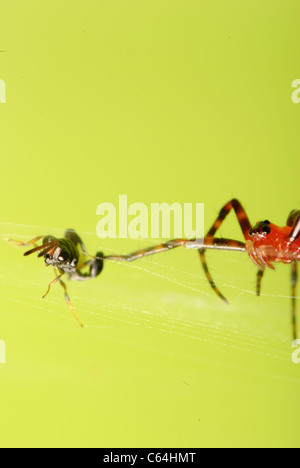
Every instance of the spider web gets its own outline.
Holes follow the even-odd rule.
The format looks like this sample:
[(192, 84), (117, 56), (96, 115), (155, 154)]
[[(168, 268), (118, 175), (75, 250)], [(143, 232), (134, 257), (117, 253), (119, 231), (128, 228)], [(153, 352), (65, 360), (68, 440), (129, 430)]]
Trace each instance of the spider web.
[[(286, 267), (280, 268), (269, 278), (264, 278), (261, 299), (255, 296), (255, 270), (246, 253), (223, 253), (211, 252), (207, 253), (208, 264), (216, 284), (230, 301), (229, 305), (223, 304), (211, 289), (203, 272), (197, 252), (180, 247), (174, 251), (144, 258), (132, 263), (122, 262), (110, 262), (98, 278), (81, 283), (68, 282), (68, 289), (73, 305), (84, 324), (84, 328), (93, 333), (110, 331), (110, 338), (120, 343), (124, 338), (114, 337), (113, 332), (123, 327), (140, 332), (152, 330), (174, 338), (178, 337), (209, 346), (216, 344), (230, 352), (239, 352), (287, 362), (291, 355), (290, 318), (290, 295), (284, 293), (289, 286)], [(10, 302), (17, 309), (25, 306), (35, 311), (39, 321), (42, 313), (45, 321), (63, 324), (74, 321), (71, 326), (77, 325), (63, 298), (63, 293), (59, 285), (53, 287), (45, 302), (40, 299), (53, 275), (53, 270), (45, 269), (42, 262), (34, 258), (29, 261), (21, 256), (23, 251), (3, 242), (2, 247), (3, 264), (0, 268), (1, 300)], [(120, 245), (118, 239), (106, 241), (98, 239), (94, 233), (80, 231), (80, 235), (91, 253), (102, 250), (107, 254), (122, 254), (152, 244), (139, 241), (128, 241), (129, 249), (111, 248), (112, 244)], [(23, 240), (29, 240), (37, 235), (45, 233), (61, 236), (61, 230), (43, 226), (32, 226), (8, 223), (2, 223), (2, 239), (13, 238)]]

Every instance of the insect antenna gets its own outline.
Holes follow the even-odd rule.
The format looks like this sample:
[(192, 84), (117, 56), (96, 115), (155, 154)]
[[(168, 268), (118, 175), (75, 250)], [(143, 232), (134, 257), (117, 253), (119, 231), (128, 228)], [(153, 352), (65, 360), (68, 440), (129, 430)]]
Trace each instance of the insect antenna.
[(27, 256), (32, 254), (36, 252), (40, 252), (38, 256), (38, 257), (42, 257), (43, 256), (51, 250), (59, 245), (60, 244), (56, 241), (52, 241), (47, 244), (45, 244), (41, 246), (36, 247), (24, 253), (24, 256)]

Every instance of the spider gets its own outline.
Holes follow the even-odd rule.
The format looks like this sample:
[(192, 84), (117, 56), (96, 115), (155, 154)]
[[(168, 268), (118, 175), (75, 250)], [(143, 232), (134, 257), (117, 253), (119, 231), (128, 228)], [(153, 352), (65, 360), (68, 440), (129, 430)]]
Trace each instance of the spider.
[[(198, 248), (203, 268), (206, 276), (211, 286), (216, 293), (224, 302), (229, 303), (217, 287), (212, 278), (208, 268), (205, 256), (206, 249), (243, 251), (247, 253), (258, 268), (257, 278), (256, 293), (259, 297), (261, 290), (261, 282), (266, 268), (275, 269), (273, 263), (283, 263), (292, 265), (291, 283), (292, 287), (292, 328), (294, 340), (297, 336), (296, 315), (296, 287), (298, 276), (298, 266), (297, 264), (300, 260), (300, 210), (294, 210), (289, 214), (286, 226), (280, 227), (272, 223), (268, 220), (260, 221), (252, 227), (248, 217), (241, 203), (236, 199), (231, 199), (221, 210), (216, 220), (204, 239), (200, 240), (175, 239), (156, 246), (134, 252), (128, 255), (113, 255), (104, 257), (105, 260), (133, 261), (146, 256), (170, 250), (182, 246), (189, 248)], [(233, 209), (234, 211), (244, 236), (245, 242), (229, 239), (215, 238), (214, 236), (227, 216)]]
[[(44, 257), (45, 265), (48, 266), (53, 265), (56, 275), (55, 279), (48, 285), (48, 288), (43, 298), (47, 296), (52, 286), (59, 282), (65, 291), (65, 298), (68, 305), (82, 328), (83, 325), (75, 311), (68, 295), (66, 284), (61, 280), (65, 274), (70, 279), (77, 281), (82, 281), (97, 277), (101, 272), (103, 268), (103, 254), (99, 251), (94, 258), (89, 256), (81, 239), (73, 229), (69, 229), (65, 231), (64, 238), (59, 239), (50, 235), (37, 237), (28, 242), (17, 241), (10, 239), (9, 241), (23, 247), (34, 245), (34, 248), (26, 252), (24, 256), (30, 255), (38, 251), (38, 257)], [(89, 272), (82, 271), (84, 267), (89, 267)], [(42, 246), (37, 244), (42, 238)]]
[[(84, 280), (97, 277), (102, 270), (104, 261), (124, 261), (131, 262), (150, 255), (168, 251), (181, 246), (188, 248), (198, 249), (205, 274), (211, 286), (216, 293), (224, 302), (229, 303), (214, 282), (208, 268), (205, 255), (206, 249), (221, 250), (227, 250), (247, 252), (251, 259), (258, 267), (256, 292), (259, 297), (261, 290), (261, 282), (266, 268), (275, 269), (272, 263), (279, 263), (292, 264), (292, 326), (294, 340), (297, 336), (296, 315), (296, 287), (298, 276), (298, 268), (297, 263), (300, 259), (300, 210), (293, 210), (288, 217), (286, 226), (280, 227), (267, 220), (260, 221), (252, 227), (248, 217), (241, 203), (236, 199), (232, 199), (221, 210), (216, 220), (204, 239), (174, 239), (155, 246), (133, 252), (127, 255), (111, 255), (105, 256), (99, 251), (94, 258), (86, 253), (84, 244), (74, 230), (66, 230), (64, 239), (58, 239), (52, 236), (39, 236), (29, 242), (12, 241), (21, 246), (35, 245), (35, 247), (24, 254), (26, 256), (38, 251), (38, 257), (44, 257), (46, 266), (53, 265), (58, 276), (49, 284), (48, 289), (44, 297), (49, 293), (51, 287), (58, 282), (63, 286), (65, 293), (65, 298), (77, 321), (83, 326), (74, 310), (68, 295), (66, 286), (61, 278), (66, 273), (71, 280)], [(245, 242), (230, 239), (214, 237), (227, 215), (234, 210), (243, 234)], [(87, 266), (90, 268), (89, 273), (84, 273), (80, 270)], [(37, 247), (36, 243), (43, 238), (43, 244)]]

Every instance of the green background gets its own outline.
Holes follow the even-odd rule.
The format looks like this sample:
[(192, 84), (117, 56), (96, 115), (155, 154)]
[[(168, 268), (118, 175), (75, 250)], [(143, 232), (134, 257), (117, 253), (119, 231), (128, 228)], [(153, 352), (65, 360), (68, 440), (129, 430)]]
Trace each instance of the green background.
[[(0, 237), (28, 240), (37, 235), (62, 235), (65, 228), (73, 227), (82, 235), (89, 251), (126, 252), (151, 245), (151, 240), (99, 239), (96, 235), (96, 207), (103, 202), (117, 203), (119, 194), (127, 194), (129, 202), (205, 203), (205, 221), (207, 230), (221, 207), (234, 196), (243, 202), (252, 223), (265, 218), (284, 226), (288, 213), (299, 206), (299, 138), (300, 106), (291, 102), (292, 81), (299, 78), (300, 4), (284, 0), (224, 1), (180, 0), (40, 1), (3, 0), (0, 9), (0, 76), (7, 84), (7, 104), (0, 104), (1, 152), (0, 189), (1, 198)], [(40, 299), (54, 273), (35, 257), (22, 258), (23, 250), (0, 241), (0, 338), (6, 342), (7, 364), (0, 364), (0, 446), (194, 447), (211, 446), (300, 446), (299, 415), (300, 365), (292, 364), (289, 267), (283, 265), (265, 275), (262, 298), (254, 296), (256, 266), (242, 253), (210, 252), (207, 256), (215, 280), (230, 301), (229, 307), (220, 302), (206, 282), (196, 251), (179, 250), (130, 264), (107, 264), (99, 279), (87, 282), (68, 284), (70, 296), (85, 327), (81, 330), (65, 304), (61, 287), (55, 286), (45, 302)], [(243, 239), (233, 214), (220, 231), (226, 237)]]

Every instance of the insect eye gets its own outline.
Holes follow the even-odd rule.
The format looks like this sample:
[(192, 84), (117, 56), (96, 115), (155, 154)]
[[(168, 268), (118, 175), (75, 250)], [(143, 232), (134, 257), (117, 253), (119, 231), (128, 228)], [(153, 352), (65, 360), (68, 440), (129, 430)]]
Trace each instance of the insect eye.
[(58, 257), (58, 259), (60, 262), (64, 262), (69, 260), (69, 256), (67, 252), (63, 251), (62, 251)]

